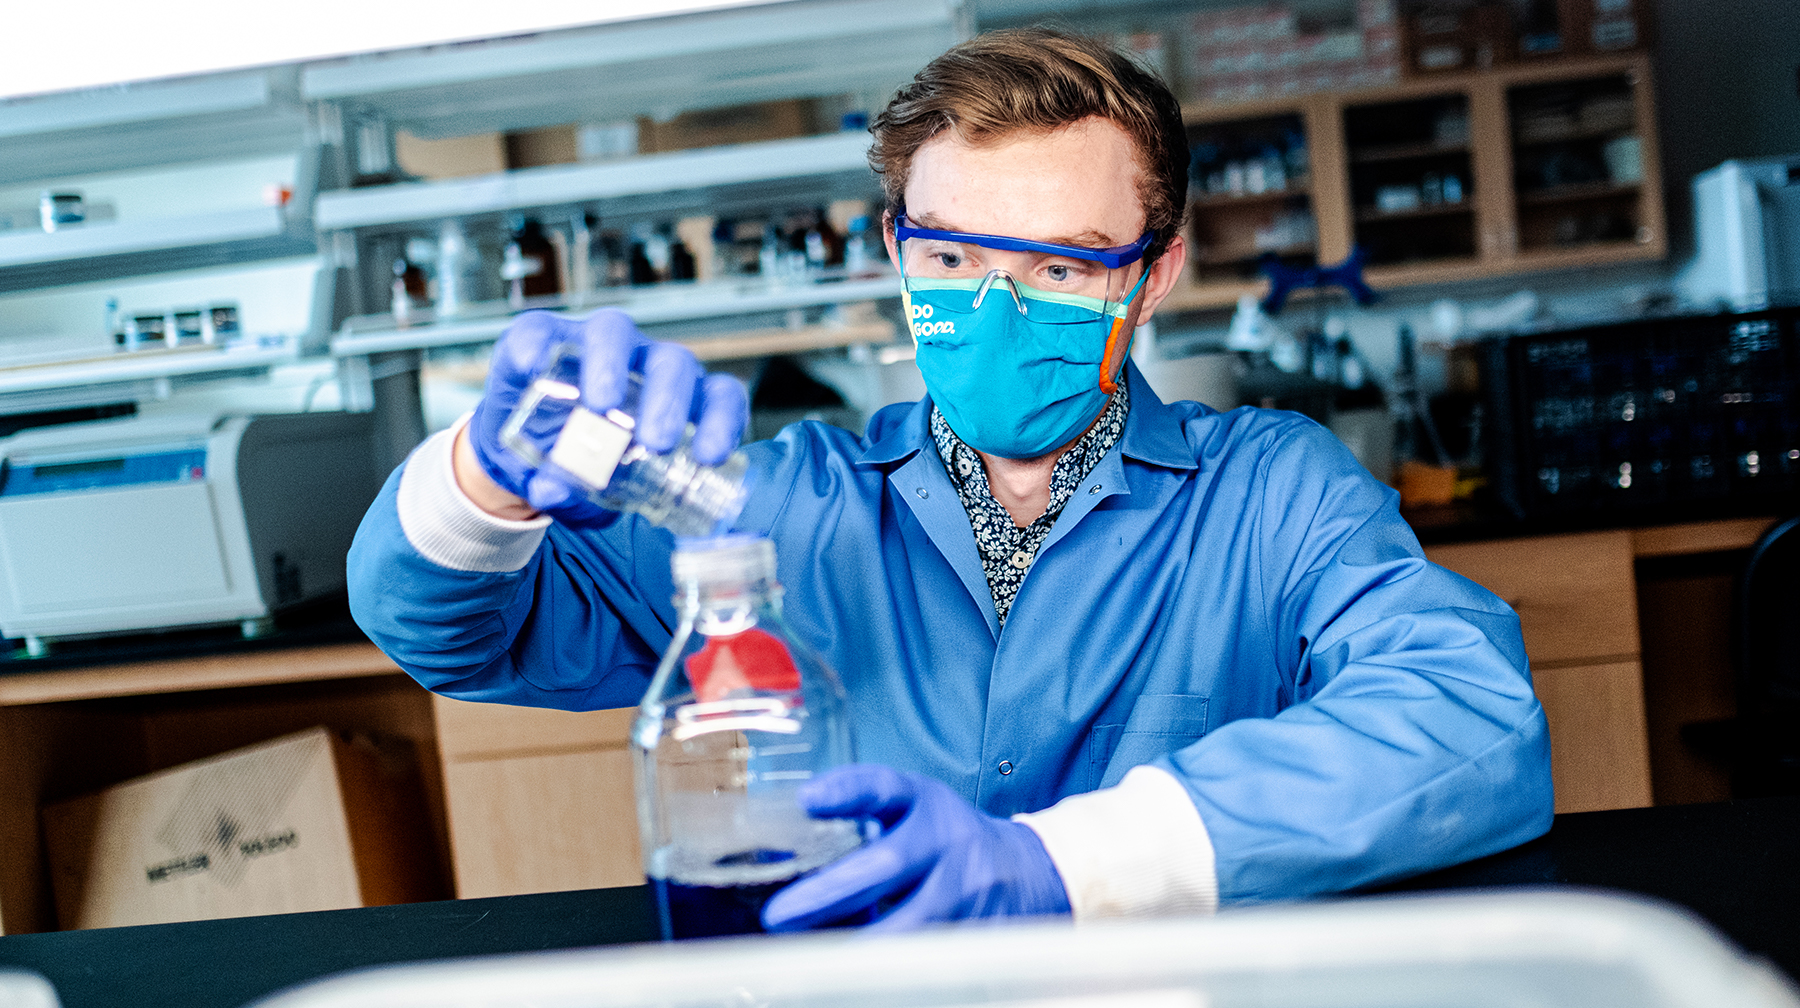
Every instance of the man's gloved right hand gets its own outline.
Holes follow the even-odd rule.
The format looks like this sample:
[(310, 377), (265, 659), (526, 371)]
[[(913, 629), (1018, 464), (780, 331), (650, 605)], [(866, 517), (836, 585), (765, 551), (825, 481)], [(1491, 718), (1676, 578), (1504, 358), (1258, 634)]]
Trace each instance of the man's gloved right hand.
[(635, 440), (656, 453), (671, 450), (679, 443), (690, 421), (697, 427), (690, 449), (699, 463), (712, 466), (724, 461), (738, 444), (748, 420), (748, 396), (741, 382), (729, 375), (706, 374), (692, 352), (679, 344), (650, 341), (620, 309), (602, 309), (582, 320), (569, 320), (545, 311), (526, 312), (514, 320), (495, 345), (484, 394), (467, 429), (470, 446), (484, 473), (504, 490), (568, 524), (593, 525), (607, 520), (610, 513), (590, 502), (580, 488), (548, 472), (540, 472), (500, 444), (498, 433), (530, 384), (549, 363), (558, 345), (576, 346), (581, 360), (581, 402), (589, 409), (601, 413), (624, 403), (632, 371), (642, 376)]

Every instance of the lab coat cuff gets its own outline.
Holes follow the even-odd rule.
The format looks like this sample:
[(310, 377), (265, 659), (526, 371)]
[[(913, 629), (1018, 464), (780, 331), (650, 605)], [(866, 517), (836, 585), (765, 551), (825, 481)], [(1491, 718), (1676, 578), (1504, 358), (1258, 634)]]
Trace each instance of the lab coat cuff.
[(516, 571), (524, 567), (540, 546), (551, 519), (548, 515), (524, 521), (501, 519), (482, 510), (457, 486), (453, 463), (455, 436), (468, 422), (467, 415), (450, 428), (428, 437), (410, 456), (401, 475), (397, 493), (398, 516), (406, 538), (421, 555), (441, 567), (468, 572), (499, 573)]
[(1066, 798), (1048, 810), (1012, 817), (1035, 831), (1062, 877), (1076, 923), (1114, 918), (1215, 913), (1219, 904), (1214, 850), (1208, 833), (1185, 787), (1169, 773), (1147, 765), (1132, 769), (1117, 786)]

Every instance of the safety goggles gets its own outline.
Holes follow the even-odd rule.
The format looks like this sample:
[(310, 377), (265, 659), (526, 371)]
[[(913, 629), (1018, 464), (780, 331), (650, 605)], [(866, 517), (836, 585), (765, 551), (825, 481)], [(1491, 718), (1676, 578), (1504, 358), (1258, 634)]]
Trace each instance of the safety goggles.
[(1126, 324), (1130, 304), (1147, 276), (1147, 267), (1129, 288), (1130, 265), (1140, 261), (1156, 236), (1149, 230), (1131, 245), (1097, 248), (1002, 236), (915, 227), (903, 213), (894, 217), (894, 236), (899, 255), (899, 266), (910, 297), (928, 291), (972, 291), (970, 310), (980, 307), (986, 297), (1007, 295), (1025, 318), (1052, 324), (1085, 323), (1084, 330), (1099, 322), (1105, 333), (1104, 358), (1100, 368), (1099, 387), (1109, 395), (1116, 391), (1116, 381), (1132, 336)]

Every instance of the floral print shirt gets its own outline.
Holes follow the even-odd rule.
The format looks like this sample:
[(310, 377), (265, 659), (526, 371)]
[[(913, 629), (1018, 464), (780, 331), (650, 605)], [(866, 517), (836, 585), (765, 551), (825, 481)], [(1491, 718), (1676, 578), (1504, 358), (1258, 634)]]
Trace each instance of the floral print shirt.
[(1122, 382), (1098, 421), (1055, 463), (1050, 480), (1050, 499), (1046, 511), (1024, 528), (1016, 525), (1004, 506), (993, 497), (981, 457), (952, 431), (941, 412), (934, 407), (930, 419), (930, 432), (970, 520), (999, 623), (1003, 625), (1024, 578), (1053, 525), (1079, 485), (1121, 437), (1129, 410), (1129, 392)]

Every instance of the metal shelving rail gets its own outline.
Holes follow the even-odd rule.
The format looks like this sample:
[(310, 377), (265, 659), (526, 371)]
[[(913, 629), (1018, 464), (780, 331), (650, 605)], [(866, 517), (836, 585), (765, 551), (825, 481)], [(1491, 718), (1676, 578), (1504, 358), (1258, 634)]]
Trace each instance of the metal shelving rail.
[(658, 193), (698, 190), (743, 183), (868, 171), (866, 156), (870, 138), (860, 131), (641, 156), (617, 162), (539, 167), (475, 177), (320, 193), (314, 208), (314, 225), (320, 231), (336, 231), (614, 199)]
[[(844, 304), (899, 297), (900, 285), (897, 275), (887, 273), (873, 278), (787, 285), (751, 285), (723, 282), (651, 291), (605, 305), (561, 308), (567, 317), (579, 317), (601, 307), (616, 307), (628, 313), (641, 326), (771, 312), (833, 304)], [(494, 341), (511, 321), (513, 313), (496, 307), (483, 314), (406, 327), (387, 327), (344, 331), (330, 342), (332, 355), (342, 357), (473, 344)], [(696, 337), (687, 342), (700, 343), (712, 337)]]

